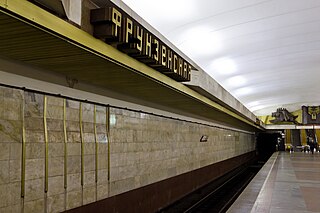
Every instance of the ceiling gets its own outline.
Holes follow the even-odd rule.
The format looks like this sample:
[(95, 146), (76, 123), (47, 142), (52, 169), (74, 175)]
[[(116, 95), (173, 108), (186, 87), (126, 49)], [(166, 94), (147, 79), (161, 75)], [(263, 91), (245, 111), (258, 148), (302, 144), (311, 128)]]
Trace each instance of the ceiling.
[(266, 115), (280, 107), (285, 107), (290, 111), (300, 109), (302, 105), (320, 105), (320, 73), (318, 69), (320, 65), (320, 0), (173, 0), (122, 0), (129, 6), (193, 60), (205, 71), (209, 74), (256, 115)]

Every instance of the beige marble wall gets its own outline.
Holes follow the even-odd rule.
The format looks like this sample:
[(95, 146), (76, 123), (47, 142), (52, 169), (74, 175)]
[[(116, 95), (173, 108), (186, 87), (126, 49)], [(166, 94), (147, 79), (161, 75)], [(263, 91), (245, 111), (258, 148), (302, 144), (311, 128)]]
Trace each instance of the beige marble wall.
[(29, 92), (24, 92), (25, 106), (24, 110), (25, 128), (25, 140), (26, 146), (25, 169), (25, 187), (24, 208), (24, 212), (41, 212), (44, 210), (45, 198), (44, 186), (45, 182), (45, 151), (44, 128), (44, 121), (43, 116), (44, 108), (44, 99), (43, 95)]
[(66, 205), (66, 209), (74, 208), (82, 205), (82, 197), (81, 174), (81, 146), (80, 123), (80, 102), (76, 101), (68, 100), (66, 102), (66, 117), (67, 139), (67, 180)]
[(60, 212), (65, 210), (65, 200), (64, 177), (64, 123), (63, 119), (64, 107), (63, 109), (64, 99), (50, 96), (47, 96), (47, 116), (48, 138), (48, 186), (47, 199), (46, 204), (47, 212)]
[(83, 159), (84, 163), (83, 167), (84, 171), (83, 178), (84, 178), (83, 187), (83, 205), (96, 201), (96, 189), (95, 174), (96, 176), (95, 169), (95, 145), (94, 122), (94, 104), (82, 104), (82, 111), (83, 119), (82, 123), (83, 127), (83, 154), (84, 154)]
[(106, 107), (102, 106), (96, 106), (96, 127), (98, 147), (97, 156), (96, 155), (97, 161), (97, 181), (96, 198), (97, 200), (101, 200), (108, 197), (109, 196), (108, 179), (108, 151), (107, 126)]
[[(254, 136), (253, 135), (194, 123), (170, 119), (148, 114), (119, 109), (112, 108), (110, 115), (111, 126), (110, 135), (111, 166), (110, 195), (115, 195), (136, 188), (140, 187), (171, 177), (203, 167), (230, 158), (255, 150)], [(199, 142), (202, 135), (209, 136), (208, 141), (204, 143)]]
[[(67, 174), (68, 180), (66, 196), (66, 209), (71, 209), (76, 207), (94, 202), (108, 197), (108, 156), (107, 158), (108, 149), (106, 129), (106, 107), (102, 106), (94, 106), (93, 104), (83, 103), (81, 107), (82, 111), (80, 111), (80, 102), (71, 100), (67, 100), (66, 109), (66, 123), (68, 140), (67, 147)], [(80, 122), (82, 127), (82, 135), (80, 129)], [(80, 114), (81, 112), (82, 120), (80, 121)]]
[(21, 210), (21, 171), (21, 153), (22, 123), (22, 113), (23, 91), (2, 87), (0, 85), (0, 212), (20, 212)]
[[(44, 106), (44, 95), (0, 86), (0, 212), (59, 212), (87, 204), (168, 178), (255, 150), (254, 137), (250, 134), (243, 133), (154, 115), (122, 109), (110, 108), (110, 133), (107, 132), (107, 107), (66, 99), (65, 122), (64, 121), (64, 98), (46, 95), (48, 105)], [(21, 170), (22, 160), (22, 128), (25, 128), (25, 180), (22, 180)], [(48, 175), (45, 174), (46, 147), (45, 138), (45, 123), (47, 127), (48, 143)], [(209, 136), (208, 142), (200, 143), (200, 139), (203, 134)], [(25, 183), (25, 195), (21, 197), (21, 183)], [(110, 145), (110, 162), (108, 162), (108, 149)], [(48, 181), (48, 188), (45, 192), (45, 182)], [(46, 109), (46, 119), (44, 119), (44, 109)], [(64, 133), (66, 127), (66, 139)]]

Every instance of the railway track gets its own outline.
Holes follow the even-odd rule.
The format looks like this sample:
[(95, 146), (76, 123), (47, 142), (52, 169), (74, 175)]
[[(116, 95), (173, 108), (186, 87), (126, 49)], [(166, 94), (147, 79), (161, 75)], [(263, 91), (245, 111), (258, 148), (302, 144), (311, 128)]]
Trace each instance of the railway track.
[(165, 208), (160, 211), (160, 213), (203, 213), (217, 213), (226, 212), (227, 210), (250, 182), (261, 167), (261, 165), (256, 165), (243, 168), (239, 168), (214, 181), (184, 197), (184, 198)]

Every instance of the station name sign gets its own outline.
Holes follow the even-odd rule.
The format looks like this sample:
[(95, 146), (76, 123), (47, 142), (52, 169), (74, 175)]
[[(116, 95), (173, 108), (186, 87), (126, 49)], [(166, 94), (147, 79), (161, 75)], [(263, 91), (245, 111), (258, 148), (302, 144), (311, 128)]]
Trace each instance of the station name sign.
[(177, 81), (183, 82), (184, 81), (190, 81), (190, 78), (192, 66), (184, 59), (153, 34), (122, 10), (111, 2), (107, 1), (105, 8), (102, 8), (91, 10), (91, 15), (90, 20), (93, 25), (94, 29), (93, 33), (96, 38), (102, 39), (107, 43), (113, 46), (121, 51), (142, 62), (162, 73)]

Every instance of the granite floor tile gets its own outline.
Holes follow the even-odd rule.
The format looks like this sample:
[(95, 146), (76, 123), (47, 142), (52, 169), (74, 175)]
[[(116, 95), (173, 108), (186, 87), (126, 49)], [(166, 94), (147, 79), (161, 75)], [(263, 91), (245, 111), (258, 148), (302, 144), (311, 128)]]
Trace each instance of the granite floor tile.
[[(283, 213), (299, 213), (320, 212), (319, 198), (320, 196), (320, 154), (316, 154), (312, 155), (307, 153), (294, 153), (278, 152), (273, 155), (239, 197), (235, 203), (230, 208), (227, 212), (241, 212), (240, 209), (245, 209), (249, 212), (255, 213), (258, 212)], [(247, 208), (251, 205), (250, 209)], [(258, 189), (258, 194), (256, 191)]]

